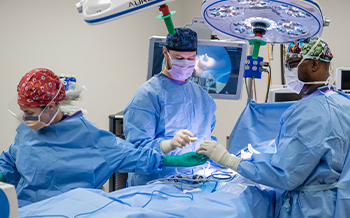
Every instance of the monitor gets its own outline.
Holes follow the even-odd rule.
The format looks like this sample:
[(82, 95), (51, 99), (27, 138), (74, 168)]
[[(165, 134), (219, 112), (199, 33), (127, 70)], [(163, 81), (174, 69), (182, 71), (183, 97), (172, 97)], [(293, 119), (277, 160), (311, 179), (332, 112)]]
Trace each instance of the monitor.
[[(241, 96), (242, 82), (246, 58), (247, 46), (244, 42), (223, 41), (215, 40), (204, 40), (198, 39), (196, 64), (195, 69), (192, 75), (189, 79), (199, 85), (215, 99), (229, 99), (238, 100)], [(155, 36), (150, 38), (148, 62), (148, 69), (147, 80), (151, 78), (152, 76), (161, 72), (165, 64), (165, 60), (162, 49), (165, 45), (165, 37)]]
[(279, 85), (281, 86), (272, 86), (271, 89), (268, 94), (268, 102), (279, 102), (296, 101), (302, 99), (303, 94), (297, 94), (289, 89), (288, 87), (284, 85)]
[(347, 67), (340, 67), (342, 68), (337, 68), (336, 71), (337, 77), (336, 82), (336, 86), (337, 90), (339, 90), (348, 95), (350, 94), (350, 67), (346, 68)]

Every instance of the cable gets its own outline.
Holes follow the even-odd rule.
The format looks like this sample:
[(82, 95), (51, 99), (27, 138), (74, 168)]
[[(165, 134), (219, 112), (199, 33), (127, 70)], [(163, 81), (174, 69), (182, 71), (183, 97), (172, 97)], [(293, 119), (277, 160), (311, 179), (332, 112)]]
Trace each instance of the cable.
[(249, 98), (250, 94), (248, 90), (247, 81), (246, 77), (244, 77), (246, 89), (249, 101), (251, 100)]
[(255, 100), (257, 103), (257, 98), (256, 89), (255, 78), (253, 78), (254, 90)]
[(234, 178), (229, 174), (227, 173), (214, 173), (210, 175), (212, 176), (212, 177), (219, 180), (226, 180)]
[(174, 182), (183, 181), (198, 182), (198, 183), (202, 182), (206, 182), (210, 180), (206, 179), (198, 179), (182, 178), (175, 177), (171, 178), (161, 178), (153, 180), (150, 181), (145, 184), (148, 185), (149, 185), (159, 181), (170, 180), (174, 180)]
[(73, 218), (75, 218), (82, 215), (91, 214), (96, 212), (106, 207), (115, 201), (112, 201), (102, 207), (90, 212), (82, 213), (78, 214)]
[(268, 94), (270, 89), (272, 76), (271, 71), (271, 67), (269, 64), (268, 68), (269, 67), (268, 75), (268, 79), (267, 90), (265, 98), (265, 102), (267, 102), (268, 98)]
[[(269, 93), (271, 82), (271, 66), (269, 66), (269, 71), (268, 75), (269, 75), (268, 79), (268, 83), (267, 94)], [(265, 103), (266, 101), (267, 103), (268, 97), (268, 95), (266, 95)]]
[(191, 193), (187, 193), (191, 195), (191, 197), (189, 196), (179, 196), (168, 194), (164, 192), (158, 190), (154, 190), (151, 194), (151, 198), (150, 199), (146, 204), (142, 206), (142, 208), (146, 207), (150, 202), (152, 199), (154, 192), (158, 192), (172, 197), (187, 198), (190, 198), (188, 199), (193, 200), (193, 195)]
[(285, 80), (284, 76), (285, 72), (284, 63), (284, 46), (285, 45), (281, 44), (280, 49), (280, 54), (281, 58), (280, 56), (281, 66), (281, 79), (282, 85), (285, 85)]
[(62, 215), (35, 215), (31, 216), (25, 216), (25, 218), (38, 217), (61, 217), (70, 218), (68, 216)]
[[(271, 78), (272, 80), (271, 75), (271, 69), (270, 72), (268, 74), (268, 78), (267, 91), (265, 97), (265, 102), (267, 102), (268, 98), (269, 88), (270, 90)], [(270, 51), (269, 47), (270, 49), (270, 44), (268, 44), (268, 64), (270, 68), (271, 64), (270, 55)]]

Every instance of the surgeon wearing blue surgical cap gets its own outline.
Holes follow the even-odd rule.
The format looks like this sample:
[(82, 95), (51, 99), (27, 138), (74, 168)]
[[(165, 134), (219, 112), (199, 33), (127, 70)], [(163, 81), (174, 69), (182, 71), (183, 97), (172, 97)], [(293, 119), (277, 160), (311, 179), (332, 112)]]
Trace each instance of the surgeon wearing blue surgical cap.
[(276, 152), (271, 154), (254, 152), (251, 159), (243, 159), (227, 152), (225, 148), (219, 143), (214, 141), (205, 141), (200, 146), (197, 153), (206, 155), (213, 160), (223, 166), (229, 167), (248, 179), (261, 184), (284, 190), (282, 197), (276, 202), (276, 217), (321, 217), (325, 218), (340, 217), (350, 217), (349, 206), (350, 197), (348, 184), (350, 171), (345, 160), (349, 152), (350, 136), (350, 102), (349, 97), (334, 89), (332, 82), (333, 73), (329, 66), (333, 56), (326, 42), (319, 38), (308, 38), (295, 41), (289, 47), (286, 62), (286, 71), (285, 75), (287, 86), (297, 94), (301, 93), (305, 94), (303, 98), (288, 108), (281, 117), (279, 131), (275, 139), (276, 147)]
[[(165, 58), (166, 61), (164, 69), (158, 74), (154, 76), (140, 87), (129, 102), (124, 111), (124, 131), (127, 141), (132, 143), (136, 147), (150, 147), (161, 151), (166, 154), (172, 155), (176, 155), (194, 151), (198, 148), (200, 143), (204, 138), (217, 140), (210, 135), (214, 128), (216, 121), (215, 114), (216, 106), (211, 96), (198, 85), (188, 79), (192, 74), (196, 63), (197, 45), (197, 34), (193, 30), (186, 28), (175, 28), (175, 35), (168, 34), (166, 38), (165, 47), (163, 47), (163, 56), (159, 57), (161, 59)], [(155, 179), (177, 172), (192, 172), (193, 168), (183, 169), (177, 169), (173, 167), (167, 167), (158, 172), (152, 174), (148, 176), (138, 175), (136, 172), (129, 180), (131, 185), (144, 185), (149, 181)]]

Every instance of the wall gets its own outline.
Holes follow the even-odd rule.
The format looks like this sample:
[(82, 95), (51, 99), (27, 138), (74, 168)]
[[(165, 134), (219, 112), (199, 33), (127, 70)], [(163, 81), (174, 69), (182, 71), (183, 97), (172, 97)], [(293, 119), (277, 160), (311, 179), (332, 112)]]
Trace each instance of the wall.
[[(163, 21), (159, 21), (154, 18), (160, 13), (156, 7), (109, 23), (95, 26), (90, 26), (85, 23), (82, 15), (78, 13), (75, 4), (79, 1), (63, 0), (58, 1), (48, 0), (23, 1), (0, 1), (0, 27), (1, 31), (0, 50), (0, 70), (3, 82), (0, 88), (0, 112), (0, 134), (1, 138), (0, 151), (8, 149), (9, 145), (13, 142), (16, 132), (15, 130), (19, 123), (7, 111), (8, 104), (16, 95), (16, 88), (22, 76), (29, 70), (39, 67), (46, 67), (52, 70), (57, 74), (75, 74), (78, 82), (86, 86), (88, 90), (83, 92), (83, 100), (76, 103), (89, 111), (86, 118), (94, 122), (103, 129), (108, 130), (108, 115), (122, 111), (139, 86), (146, 81), (147, 68), (148, 40), (152, 35), (166, 35), (167, 31)], [(182, 11), (183, 1), (178, 1), (169, 4), (173, 10)], [(180, 14), (173, 19), (175, 26), (180, 26), (183, 22)]]
[[(91, 120), (103, 129), (108, 130), (108, 115), (123, 110), (128, 101), (140, 85), (146, 81), (146, 77), (148, 46), (148, 38), (153, 35), (163, 35), (167, 33), (164, 23), (154, 19), (159, 13), (157, 7), (106, 24), (95, 26), (90, 26), (85, 23), (81, 14), (76, 11), (75, 3), (79, 1), (62, 0), (58, 1), (48, 0), (33, 0), (29, 1), (21, 0), (12, 1), (4, 0), (0, 4), (0, 27), (1, 31), (0, 46), (0, 70), (3, 82), (0, 88), (0, 124), (0, 135), (1, 139), (0, 151), (7, 150), (9, 145), (13, 142), (18, 123), (7, 111), (8, 104), (16, 95), (16, 87), (21, 77), (29, 70), (38, 67), (46, 67), (59, 74), (75, 74), (79, 83), (84, 84), (88, 89), (83, 95), (83, 101), (77, 103), (88, 110), (87, 119)], [(337, 0), (337, 6), (331, 1), (319, 0), (325, 15), (331, 18), (331, 26), (325, 29), (322, 36), (329, 44), (335, 56), (334, 63), (335, 67), (350, 65), (347, 53), (350, 49), (350, 45), (347, 41), (350, 34), (350, 30), (344, 27), (346, 21), (350, 20), (350, 14), (346, 12), (350, 9), (350, 0)], [(241, 101), (215, 100), (217, 104), (217, 123), (214, 133), (224, 145), (227, 134), (228, 136), (245, 105), (247, 96), (243, 88)], [(193, 16), (201, 16), (200, 11), (202, 0), (178, 0), (169, 4), (170, 9), (178, 12), (173, 18), (175, 27), (179, 27), (191, 22)], [(272, 84), (280, 84), (279, 46), (275, 46), (274, 57), (272, 64)], [(267, 77), (266, 73), (262, 79), (256, 82), (258, 102), (262, 102), (265, 97)], [(267, 48), (263, 47), (260, 54), (267, 59)]]

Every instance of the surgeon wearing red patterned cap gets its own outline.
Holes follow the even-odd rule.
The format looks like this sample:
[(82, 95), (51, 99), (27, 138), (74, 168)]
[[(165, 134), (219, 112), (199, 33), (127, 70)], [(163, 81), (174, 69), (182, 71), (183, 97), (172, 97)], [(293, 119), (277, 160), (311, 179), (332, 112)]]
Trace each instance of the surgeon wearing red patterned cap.
[(192, 166), (205, 163), (207, 158), (193, 152), (174, 157), (163, 155), (161, 151), (147, 147), (136, 148), (131, 144), (117, 137), (111, 132), (99, 129), (94, 123), (84, 118), (83, 113), (79, 111), (72, 115), (64, 115), (59, 109), (59, 102), (65, 99), (64, 85), (60, 82), (58, 77), (49, 69), (39, 68), (26, 73), (18, 85), (18, 105), (24, 113), (22, 122), (16, 129), (17, 133), (14, 141), (7, 152), (2, 152), (0, 156), (0, 182), (5, 182), (15, 185), (18, 199), (33, 202), (40, 201), (58, 195), (76, 188), (101, 188), (112, 174), (117, 171), (150, 173), (160, 171), (163, 166)]
[(57, 123), (61, 120), (64, 115), (63, 113), (59, 111), (59, 105), (56, 103), (65, 99), (65, 91), (64, 86), (57, 76), (51, 70), (43, 68), (38, 68), (32, 70), (24, 75), (21, 80), (17, 88), (18, 94), (18, 104), (20, 108), (24, 113), (23, 119), (25, 124), (29, 127), (35, 130), (39, 130), (47, 126)]

